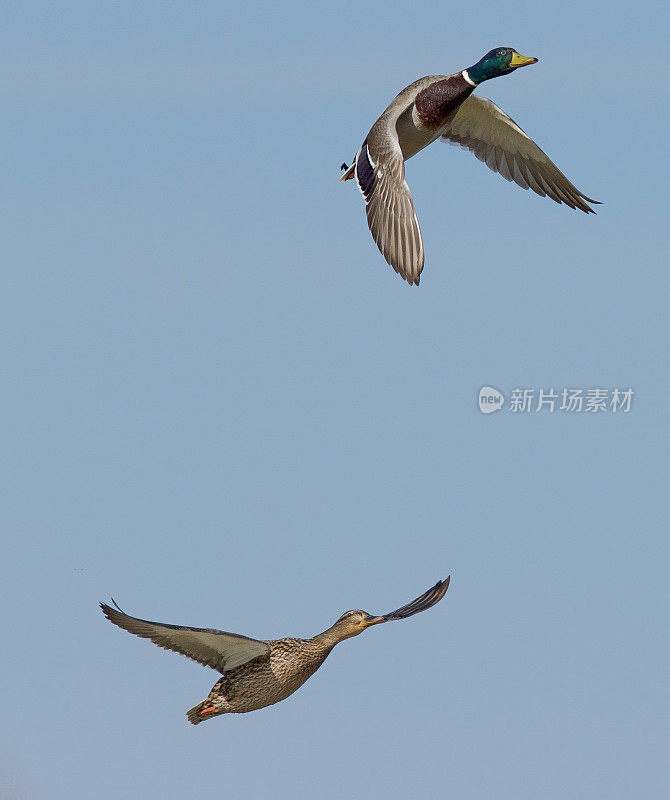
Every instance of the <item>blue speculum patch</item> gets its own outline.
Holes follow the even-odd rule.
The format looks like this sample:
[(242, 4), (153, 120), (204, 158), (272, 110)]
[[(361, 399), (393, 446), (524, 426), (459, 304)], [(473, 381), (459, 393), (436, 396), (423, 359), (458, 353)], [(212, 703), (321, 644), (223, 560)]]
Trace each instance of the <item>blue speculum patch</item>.
[(369, 160), (367, 152), (367, 139), (362, 146), (356, 162), (356, 177), (361, 190), (367, 200), (372, 190), (374, 182), (374, 170)]

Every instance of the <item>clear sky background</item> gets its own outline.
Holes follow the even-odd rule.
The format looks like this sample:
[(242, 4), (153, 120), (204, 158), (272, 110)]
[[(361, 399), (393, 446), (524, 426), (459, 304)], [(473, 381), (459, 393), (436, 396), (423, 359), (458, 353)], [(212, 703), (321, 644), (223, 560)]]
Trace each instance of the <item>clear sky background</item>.
[[(668, 793), (668, 357), (666, 5), (652, 2), (604, 7), (601, 2), (436, 4), (141, 2), (4, 3), (0, 16), (3, 476), (0, 624), (3, 631), (0, 796), (14, 800), (261, 797), (284, 798), (660, 798)], [(499, 44), (513, 46), (540, 63), (479, 88), (513, 117), (585, 193), (606, 203), (589, 217), (507, 183), (460, 149), (436, 144), (409, 161), (407, 174), (423, 229), (427, 258), (420, 288), (410, 288), (384, 263), (368, 232), (357, 187), (337, 182), (377, 115), (400, 89), (421, 75), (459, 71)], [(251, 714), (220, 717), (193, 729), (184, 712), (205, 697), (218, 675), (110, 626), (96, 605), (112, 596), (130, 613), (159, 621), (220, 628), (260, 638), (315, 635), (351, 607), (381, 614), (410, 600), (450, 572), (452, 584), (442, 604), (406, 622), (381, 626), (339, 646), (318, 673), (286, 702)], [(484, 383), (498, 388), (631, 387), (636, 393), (630, 414), (479, 413), (476, 394)]]

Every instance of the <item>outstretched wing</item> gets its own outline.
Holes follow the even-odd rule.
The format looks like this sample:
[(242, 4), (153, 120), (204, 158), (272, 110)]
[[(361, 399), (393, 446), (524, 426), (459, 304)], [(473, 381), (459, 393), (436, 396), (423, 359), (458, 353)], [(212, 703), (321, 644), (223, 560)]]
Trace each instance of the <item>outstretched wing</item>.
[(467, 149), (494, 171), (525, 189), (530, 188), (539, 195), (548, 196), (558, 203), (564, 203), (573, 208), (577, 208), (587, 213), (595, 213), (588, 203), (600, 203), (585, 195), (574, 186), (549, 158), (505, 112), (489, 99), (472, 94), (462, 104), (441, 135), (442, 139)]
[(392, 612), (383, 615), (384, 621), (390, 621), (403, 619), (426, 610), (440, 601), (446, 593), (450, 582), (450, 575), (446, 580), (438, 582), (432, 587), (420, 596), (411, 602)]
[(266, 642), (218, 630), (187, 627), (158, 623), (129, 616), (118, 607), (113, 599), (116, 609), (100, 602), (101, 609), (110, 622), (140, 637), (149, 639), (158, 646), (181, 654), (201, 664), (223, 673), (269, 651), (270, 645)]
[[(424, 249), (420, 228), (409, 188), (404, 178), (404, 162), (394, 124), (380, 120), (373, 128), (356, 157), (355, 172), (357, 183), (366, 203), (367, 222), (374, 240), (385, 259), (408, 283), (418, 285), (424, 262)], [(385, 130), (380, 130), (383, 123)]]

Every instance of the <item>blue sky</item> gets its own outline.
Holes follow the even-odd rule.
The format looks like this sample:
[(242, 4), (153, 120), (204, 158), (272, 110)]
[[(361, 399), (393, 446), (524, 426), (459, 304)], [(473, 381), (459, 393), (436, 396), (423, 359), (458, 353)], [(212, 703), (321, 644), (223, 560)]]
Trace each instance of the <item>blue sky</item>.
[[(2, 194), (3, 492), (2, 624), (9, 642), (2, 666), (5, 723), (0, 738), (0, 794), (7, 798), (272, 797), (630, 798), (658, 798), (667, 792), (667, 419), (667, 200), (663, 130), (667, 127), (665, 5), (645, 2), (633, 9), (573, 1), (550, 7), (523, 3), (440, 6), (420, 0), (411, 6), (334, 4), (6, 3), (0, 28)], [(400, 89), (421, 75), (461, 70), (498, 45), (511, 45), (540, 63), (480, 88), (514, 118), (585, 193), (606, 203), (590, 218), (508, 184), (460, 149), (435, 144), (408, 162), (408, 174), (428, 255), (420, 288), (410, 288), (385, 264), (371, 240), (356, 187), (336, 182), (379, 112)], [(314, 635), (351, 607), (382, 613), (403, 604), (450, 572), (451, 588), (439, 606), (402, 624), (381, 626), (339, 646), (314, 678), (286, 702), (252, 714), (221, 717), (193, 729), (184, 712), (207, 694), (217, 674), (111, 627), (96, 605), (112, 596), (130, 613), (160, 621), (220, 628), (260, 638)], [(630, 414), (479, 413), (476, 395), (483, 384), (508, 392), (517, 387), (631, 387), (636, 392)]]

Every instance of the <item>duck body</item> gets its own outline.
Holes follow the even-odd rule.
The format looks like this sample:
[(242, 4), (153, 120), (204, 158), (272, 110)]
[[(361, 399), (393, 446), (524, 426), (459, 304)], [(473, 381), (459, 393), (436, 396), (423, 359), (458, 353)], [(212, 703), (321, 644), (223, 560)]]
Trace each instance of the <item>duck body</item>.
[(401, 91), (375, 121), (350, 167), (346, 168), (340, 180), (345, 181), (355, 178), (365, 200), (368, 225), (376, 244), (388, 263), (410, 284), (418, 285), (424, 264), (424, 249), (420, 228), (409, 188), (404, 177), (404, 162), (436, 140), (441, 139), (468, 149), (493, 170), (522, 187), (588, 213), (594, 213), (585, 201), (596, 203), (576, 189), (520, 127), (490, 100), (472, 94), (479, 83), (537, 61), (520, 55), (512, 48), (497, 48), (471, 67), (451, 75), (433, 75), (420, 78)]
[(364, 143), (375, 150), (383, 143), (388, 134), (389, 125), (393, 124), (397, 133), (398, 143), (405, 161), (436, 140), (465, 99), (472, 93), (475, 85), (467, 82), (461, 72), (450, 76), (435, 75), (423, 77), (406, 87), (392, 102), (373, 125)]
[(197, 724), (207, 718), (227, 713), (245, 713), (278, 703), (287, 698), (303, 685), (321, 666), (335, 645), (326, 645), (316, 637), (307, 639), (289, 638), (268, 641), (269, 652), (225, 673), (213, 687), (206, 699), (186, 713), (191, 724)]
[(205, 666), (209, 666), (223, 674), (205, 699), (187, 712), (187, 718), (193, 724), (227, 713), (247, 713), (278, 703), (291, 695), (317, 671), (334, 647), (341, 641), (358, 635), (371, 625), (403, 619), (430, 608), (443, 598), (449, 585), (449, 578), (436, 584), (410, 603), (386, 615), (374, 616), (359, 609), (346, 612), (329, 628), (313, 637), (305, 639), (289, 637), (273, 640), (259, 640), (215, 629), (195, 628), (148, 621), (128, 615), (113, 602), (114, 607), (101, 603), (101, 609), (109, 621), (121, 628), (142, 638), (147, 638), (160, 647), (177, 652)]

